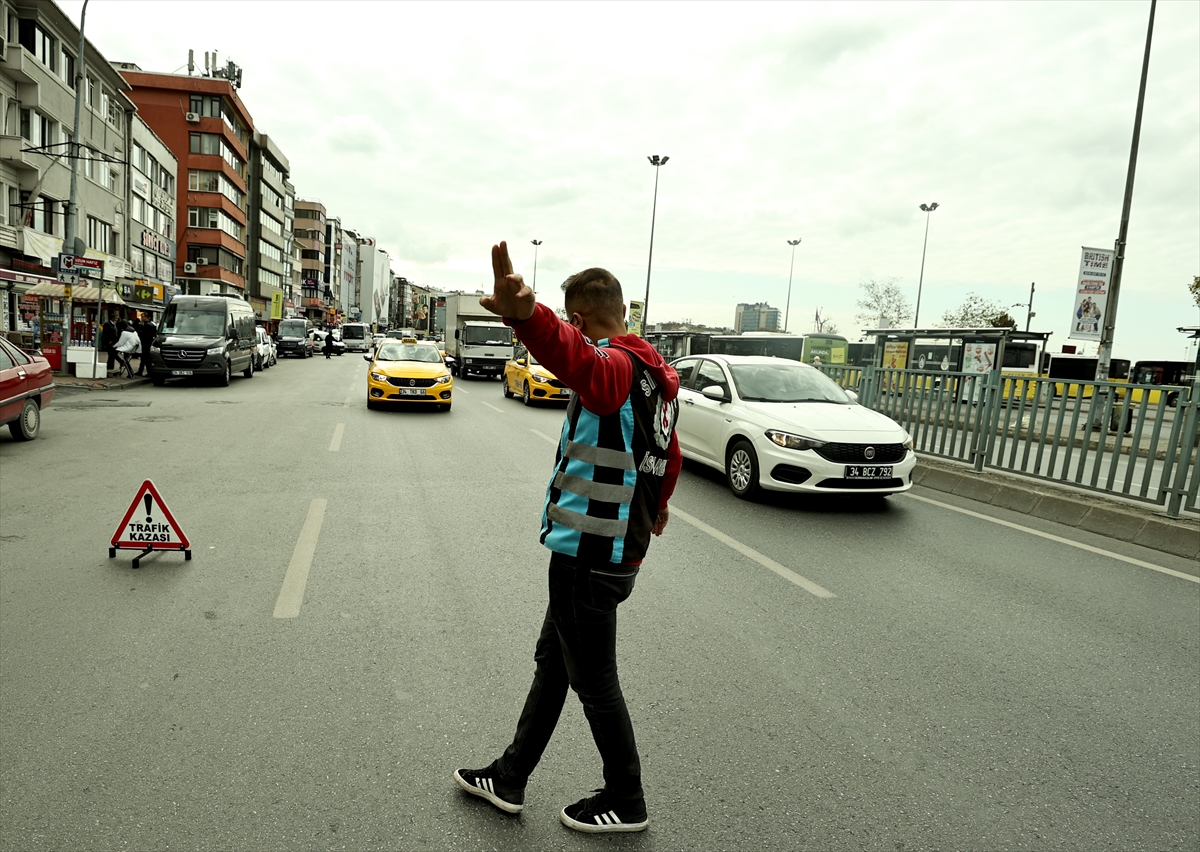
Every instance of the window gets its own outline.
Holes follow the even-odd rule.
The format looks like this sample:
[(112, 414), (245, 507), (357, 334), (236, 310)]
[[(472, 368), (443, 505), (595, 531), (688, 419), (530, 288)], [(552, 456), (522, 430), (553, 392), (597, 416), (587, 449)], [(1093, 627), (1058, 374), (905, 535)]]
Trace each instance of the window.
[(59, 75), (63, 82), (73, 89), (75, 85), (75, 57), (64, 48), (60, 50), (59, 61)]
[(101, 185), (114, 193), (118, 192), (119, 186), (119, 174), (115, 167), (111, 167), (106, 163), (102, 162), (98, 164), (99, 178)]
[(93, 108), (96, 106), (95, 97), (95, 81), (91, 76), (87, 76), (85, 82), (86, 103)]
[(146, 201), (139, 196), (134, 194), (131, 199), (131, 206), (130, 213), (132, 220), (138, 223), (145, 224), (147, 207)]
[(27, 109), (20, 109), (20, 130), (21, 136), (30, 142), (32, 147), (52, 144), (57, 141), (57, 124), (35, 110)]
[(134, 274), (142, 274), (144, 271), (144, 253), (142, 249), (138, 248), (130, 248), (130, 263)]
[(222, 210), (217, 208), (189, 207), (188, 212), (189, 220), (187, 225), (191, 228), (213, 228), (221, 230), (239, 241), (243, 241), (243, 227), (235, 220)]
[[(263, 171), (264, 175), (273, 178), (276, 183), (281, 184), (285, 182), (286, 178), (281, 168), (276, 165), (273, 161), (264, 156), (262, 160)], [(278, 201), (277, 205), (282, 207), (282, 201)], [(279, 193), (275, 193), (277, 197)]]
[(108, 99), (107, 116), (107, 120), (109, 124), (117, 128), (121, 128), (123, 123), (124, 112), (116, 96), (113, 96)]
[(259, 244), (260, 254), (279, 263), (283, 263), (283, 253), (279, 248), (265, 241), (260, 239)]
[(193, 191), (212, 192), (219, 192), (234, 203), (240, 209), (245, 211), (245, 196), (238, 187), (221, 172), (202, 170), (189, 170), (189, 189)]
[(158, 211), (158, 219), (157, 232), (161, 235), (173, 240), (173, 221), (171, 217), (161, 211)]
[(283, 197), (272, 187), (265, 183), (260, 183), (263, 198), (275, 206), (281, 208), (283, 207)]
[(283, 227), (279, 221), (265, 212), (260, 210), (260, 223), (264, 229), (273, 233), (278, 236), (282, 237), (283, 233)]
[(131, 163), (133, 167), (137, 169), (143, 174), (149, 176), (153, 174), (149, 169), (147, 161), (148, 155), (145, 149), (137, 142), (132, 143)]
[(114, 254), (114, 236), (111, 225), (89, 215), (88, 220), (88, 245), (94, 249), (109, 254)]
[(56, 54), (54, 41), (51, 37), (36, 21), (29, 19), (22, 19), (19, 23), (19, 43), (28, 50), (44, 65), (52, 71), (56, 71)]
[(150, 277), (158, 277), (158, 257), (150, 252), (146, 252), (144, 256), (144, 274)]
[(190, 152), (194, 154), (212, 155), (221, 156), (233, 169), (239, 176), (244, 178), (244, 162), (222, 137), (216, 134), (200, 133), (191, 133), (189, 142)]
[(217, 265), (237, 275), (243, 275), (243, 259), (219, 246), (188, 244), (188, 262), (200, 263), (202, 258), (209, 265)]
[(281, 288), (283, 281), (282, 277), (276, 273), (261, 267), (258, 268), (258, 277), (260, 285), (264, 285), (276, 288)]

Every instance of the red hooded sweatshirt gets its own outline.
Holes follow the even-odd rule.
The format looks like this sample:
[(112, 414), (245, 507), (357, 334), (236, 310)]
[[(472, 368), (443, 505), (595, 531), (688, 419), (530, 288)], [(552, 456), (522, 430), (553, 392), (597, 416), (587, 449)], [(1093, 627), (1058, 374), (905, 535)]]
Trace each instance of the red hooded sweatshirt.
[[(582, 405), (600, 417), (618, 411), (625, 402), (631, 389), (634, 368), (626, 353), (632, 354), (646, 367), (662, 389), (663, 400), (670, 402), (676, 398), (679, 386), (678, 375), (649, 343), (636, 335), (624, 335), (608, 339), (608, 347), (592, 345), (577, 328), (562, 320), (548, 306), (538, 303), (531, 318), (523, 321), (504, 319), (536, 359), (577, 394)], [(659, 511), (666, 509), (675, 487), (682, 464), (682, 457), (676, 435), (672, 433), (669, 449), (669, 457), (660, 492)]]

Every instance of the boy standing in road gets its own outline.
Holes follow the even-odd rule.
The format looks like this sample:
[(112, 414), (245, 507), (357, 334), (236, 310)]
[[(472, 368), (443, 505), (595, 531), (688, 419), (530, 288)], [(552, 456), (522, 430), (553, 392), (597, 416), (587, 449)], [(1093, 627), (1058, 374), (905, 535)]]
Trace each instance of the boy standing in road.
[(616, 609), (630, 594), (652, 535), (661, 535), (668, 521), (668, 504), (683, 460), (675, 436), (678, 375), (644, 339), (627, 334), (621, 286), (612, 274), (596, 267), (573, 275), (563, 284), (569, 324), (557, 318), (514, 273), (505, 242), (493, 248), (494, 293), (479, 300), (484, 307), (502, 317), (534, 356), (575, 392), (568, 407), (542, 517), (541, 542), (550, 550), (549, 605), (535, 651), (536, 672), (512, 741), (501, 757), (481, 770), (458, 769), (453, 775), (461, 788), (511, 814), (522, 811), (526, 783), (548, 744), (570, 687), (578, 694), (603, 762), (604, 789), (561, 810), (560, 820), (570, 828), (591, 833), (642, 831), (648, 824), (634, 733), (616, 671)]

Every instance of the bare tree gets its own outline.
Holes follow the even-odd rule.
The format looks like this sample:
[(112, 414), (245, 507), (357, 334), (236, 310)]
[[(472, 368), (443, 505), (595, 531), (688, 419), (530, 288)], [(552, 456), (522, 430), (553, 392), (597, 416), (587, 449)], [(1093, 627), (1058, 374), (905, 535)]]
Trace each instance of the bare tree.
[(898, 285), (899, 278), (893, 277), (882, 281), (872, 280), (860, 282), (861, 295), (856, 304), (858, 311), (854, 319), (864, 328), (878, 327), (883, 324), (892, 327), (902, 327), (911, 320), (913, 313), (911, 306)]
[(838, 334), (838, 327), (833, 320), (821, 316), (821, 309), (818, 309), (815, 316), (814, 323), (814, 333)]
[(1001, 303), (987, 299), (973, 292), (969, 292), (964, 302), (955, 308), (944, 312), (942, 316), (943, 325), (948, 328), (960, 328), (1017, 327), (1016, 321), (1008, 314), (1007, 310)]
[(1198, 308), (1200, 308), (1200, 275), (1196, 275), (1191, 285), (1189, 285), (1189, 290)]

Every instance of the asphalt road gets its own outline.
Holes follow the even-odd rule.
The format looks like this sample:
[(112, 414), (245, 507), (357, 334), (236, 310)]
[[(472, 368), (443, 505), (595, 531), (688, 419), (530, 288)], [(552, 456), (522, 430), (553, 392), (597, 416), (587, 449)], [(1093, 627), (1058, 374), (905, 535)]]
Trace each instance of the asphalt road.
[[(1082, 532), (990, 508), (919, 490), (884, 501), (772, 498), (754, 504), (734, 500), (717, 473), (686, 466), (673, 504), (677, 511), (620, 614), (622, 678), (642, 753), (651, 824), (646, 834), (590, 838), (561, 827), (557, 810), (601, 785), (599, 760), (573, 696), (518, 817), (507, 817), (456, 789), (453, 769), (486, 765), (507, 744), (532, 673), (532, 650), (545, 605), (545, 551), (536, 543), (538, 518), (562, 412), (502, 399), (498, 382), (458, 381), (453, 412), (365, 410), (365, 363), (352, 356), (288, 362), (226, 388), (183, 385), (58, 396), (34, 444), (0, 440), (0, 849), (415, 850), (1196, 850), (1200, 835), (1200, 583), (1146, 566), (1196, 574), (1195, 563), (1096, 537), (1084, 542), (1114, 557), (1070, 546)], [(195, 559), (157, 554), (133, 572), (130, 552), (107, 558), (108, 540), (143, 479), (152, 478), (192, 542)], [(313, 553), (296, 617), (275, 617), (286, 577), (299, 581), (307, 541)]]

